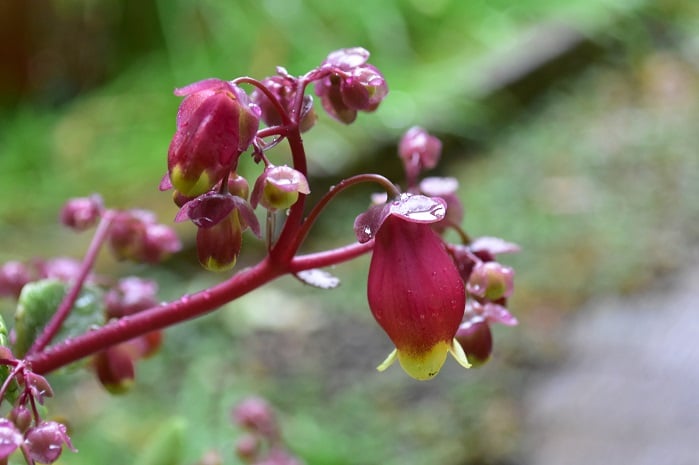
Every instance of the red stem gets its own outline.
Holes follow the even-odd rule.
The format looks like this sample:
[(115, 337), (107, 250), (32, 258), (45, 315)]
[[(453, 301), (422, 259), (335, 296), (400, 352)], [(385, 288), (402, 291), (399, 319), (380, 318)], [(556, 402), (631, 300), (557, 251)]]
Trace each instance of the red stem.
[(27, 353), (29, 355), (41, 352), (51, 341), (60, 330), (62, 325), (69, 314), (83, 286), (86, 279), (93, 267), (96, 259), (106, 238), (114, 217), (114, 211), (108, 209), (102, 216), (82, 263), (78, 274), (69, 291), (64, 297), (61, 303), (49, 322), (44, 328), (42, 332), (29, 349)]
[(286, 273), (322, 267), (350, 260), (370, 250), (373, 245), (373, 241), (363, 244), (354, 244), (323, 252), (293, 258), (286, 266), (280, 267), (268, 257), (253, 267), (242, 270), (230, 279), (218, 285), (190, 296), (185, 296), (177, 300), (114, 321), (100, 328), (50, 347), (41, 352), (28, 355), (26, 360), (34, 373), (45, 374), (112, 346), (145, 334), (171, 326), (211, 312)]

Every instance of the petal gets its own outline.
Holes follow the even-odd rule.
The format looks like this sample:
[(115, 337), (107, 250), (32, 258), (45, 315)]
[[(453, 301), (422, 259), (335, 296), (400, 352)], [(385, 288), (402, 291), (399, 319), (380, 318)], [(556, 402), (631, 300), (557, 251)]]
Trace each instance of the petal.
[(427, 380), (432, 378), (438, 374), (446, 360), (447, 354), (451, 348), (449, 343), (441, 341), (428, 350), (420, 353), (414, 352), (409, 352), (398, 350), (398, 359), (403, 370), (412, 377), (418, 380)]

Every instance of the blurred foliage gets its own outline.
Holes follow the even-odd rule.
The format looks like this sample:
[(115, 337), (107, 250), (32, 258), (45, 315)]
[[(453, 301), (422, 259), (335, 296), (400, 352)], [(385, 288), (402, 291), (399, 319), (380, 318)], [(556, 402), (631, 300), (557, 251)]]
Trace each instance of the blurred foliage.
[[(163, 354), (139, 363), (136, 389), (125, 397), (108, 397), (90, 377), (74, 373), (51, 378), (58, 398), (49, 407), (69, 417), (78, 454), (64, 454), (60, 463), (154, 463), (156, 455), (180, 464), (192, 464), (209, 448), (219, 448), (230, 464), (236, 430), (229, 424), (230, 407), (249, 392), (266, 395), (280, 408), (288, 441), (310, 464), (504, 464), (517, 460), (521, 387), (535, 368), (556, 358), (549, 336), (566, 312), (586, 298), (602, 293), (634, 290), (680, 264), (686, 247), (699, 236), (697, 137), (699, 44), (694, 33), (699, 23), (699, 5), (682, 1), (540, 0), (507, 1), (407, 0), (328, 2), (317, 0), (216, 1), (212, 0), (97, 1), (55, 0), (28, 22), (30, 36), (54, 43), (53, 50), (17, 34), (28, 55), (42, 63), (0, 112), (0, 181), (4, 196), (0, 209), (0, 229), (8, 245), (0, 254), (2, 260), (51, 253), (79, 255), (84, 243), (53, 226), (57, 209), (67, 197), (100, 191), (110, 205), (148, 207), (173, 216), (169, 195), (157, 192), (178, 102), (170, 89), (205, 77), (266, 76), (280, 63), (296, 74), (318, 64), (331, 49), (360, 45), (372, 50), (372, 60), (385, 72), (392, 92), (377, 114), (361, 117), (356, 126), (341, 128), (326, 118), (306, 138), (315, 176), (335, 178), (362, 166), (398, 171), (393, 143), (404, 128), (418, 123), (443, 135), (448, 151), (440, 173), (459, 177), (467, 210), (466, 226), (471, 235), (498, 235), (523, 245), (523, 253), (505, 260), (517, 268), (517, 289), (512, 305), (523, 326), (496, 332), (496, 358), (483, 368), (465, 373), (450, 363), (433, 383), (415, 383), (396, 368), (378, 376), (374, 369), (391, 347), (371, 318), (364, 297), (366, 257), (336, 269), (344, 284), (333, 292), (309, 290), (290, 277), (237, 301), (217, 313), (167, 331)], [(519, 88), (518, 69), (537, 71), (526, 43), (543, 30), (552, 44), (564, 39), (551, 24), (566, 24), (585, 47), (573, 46), (573, 62), (557, 63)], [(315, 249), (352, 240), (348, 213), (364, 209), (367, 192), (359, 190), (354, 198), (341, 199), (323, 217), (319, 237), (307, 247)], [(182, 290), (194, 292), (222, 277), (200, 273), (185, 259), (148, 272), (164, 285), (163, 298), (175, 298)], [(90, 51), (91, 68), (78, 59), (79, 50)], [(503, 68), (514, 80), (503, 79)], [(118, 272), (146, 270), (118, 268)]]

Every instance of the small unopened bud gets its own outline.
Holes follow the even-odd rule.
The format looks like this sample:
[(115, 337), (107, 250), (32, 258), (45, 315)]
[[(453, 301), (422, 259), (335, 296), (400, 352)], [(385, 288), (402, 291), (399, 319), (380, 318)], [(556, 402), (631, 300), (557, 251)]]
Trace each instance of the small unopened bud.
[(275, 414), (267, 401), (258, 397), (250, 397), (245, 399), (234, 408), (232, 415), (234, 422), (240, 426), (252, 432), (257, 433), (268, 438), (276, 438), (279, 433), (278, 425)]
[(233, 210), (222, 220), (210, 227), (200, 227), (197, 232), (196, 241), (197, 251), (200, 264), (209, 271), (225, 271), (234, 267), (242, 246), (242, 240), (243, 226), (241, 223), (238, 210)]
[(130, 210), (117, 213), (114, 217), (109, 234), (109, 243), (114, 254), (119, 259), (127, 259), (139, 262), (155, 263), (161, 261), (181, 248), (181, 244), (174, 231), (170, 227), (157, 223), (153, 214), (147, 211), (139, 210)]
[(489, 324), (484, 318), (474, 315), (471, 319), (461, 324), (457, 331), (455, 338), (461, 345), (470, 363), (476, 366), (484, 364), (490, 357), (493, 345), (492, 335)]
[(0, 461), (5, 460), (23, 443), (23, 438), (22, 434), (16, 425), (11, 421), (4, 418), (0, 418)]
[(441, 156), (442, 144), (440, 140), (426, 131), (422, 128), (416, 126), (409, 129), (402, 138), (399, 144), (398, 152), (400, 157), (403, 162), (406, 173), (409, 179), (414, 179), (421, 171), (434, 168), (437, 164)]
[[(11, 410), (9, 416), (9, 420), (22, 432), (26, 432), (31, 425), (33, 420), (33, 416), (30, 410), (26, 407), (22, 405), (18, 405)], [(2, 421), (0, 419), (0, 424)]]
[(60, 457), (64, 443), (71, 451), (76, 451), (71, 442), (64, 425), (53, 421), (44, 421), (35, 427), (27, 431), (25, 441), (25, 445), (32, 460), (44, 464), (50, 464), (56, 461)]
[(158, 286), (155, 281), (134, 277), (128, 277), (122, 279), (111, 289), (106, 294), (104, 298), (108, 317), (111, 318), (119, 318), (123, 316), (133, 314), (154, 306), (158, 303), (156, 298)]
[(261, 442), (259, 436), (251, 434), (245, 434), (236, 440), (235, 447), (235, 452), (238, 457), (246, 463), (253, 463), (253, 461), (257, 459), (261, 449)]
[(244, 199), (248, 199), (250, 193), (250, 189), (249, 184), (246, 178), (236, 173), (232, 173), (228, 179), (228, 192), (234, 196), (239, 197)]
[(497, 262), (481, 262), (476, 264), (472, 271), (467, 284), (467, 292), (486, 299), (490, 301), (495, 301), (500, 299), (509, 297), (513, 290), (514, 269), (504, 266)]
[(93, 363), (100, 383), (112, 394), (122, 394), (129, 390), (134, 383), (135, 375), (134, 361), (128, 347), (124, 344), (107, 349), (95, 355)]
[(269, 166), (257, 180), (255, 184), (251, 199), (251, 205), (255, 208), (258, 203), (264, 207), (272, 211), (285, 209), (291, 207), (298, 199), (300, 194), (310, 194), (310, 189), (308, 183), (304, 175), (300, 172), (288, 166)]
[(0, 297), (12, 297), (17, 298), (20, 294), (23, 286), (32, 280), (31, 274), (28, 268), (25, 264), (18, 261), (8, 261), (0, 267)]
[(77, 231), (82, 231), (88, 229), (96, 224), (104, 210), (102, 198), (98, 194), (94, 194), (88, 197), (74, 198), (67, 201), (60, 213), (60, 219), (61, 223)]

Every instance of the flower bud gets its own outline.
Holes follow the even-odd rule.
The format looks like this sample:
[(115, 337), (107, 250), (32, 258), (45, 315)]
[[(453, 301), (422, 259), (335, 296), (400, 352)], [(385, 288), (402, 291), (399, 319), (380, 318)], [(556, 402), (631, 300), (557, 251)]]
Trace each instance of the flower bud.
[(0, 418), (0, 460), (5, 460), (22, 444), (24, 439), (18, 427), (11, 421), (4, 418)]
[(385, 80), (382, 74), (373, 65), (365, 65), (353, 69), (350, 73), (350, 76), (341, 81), (340, 91), (344, 104), (348, 107), (354, 110), (360, 110), (370, 112), (376, 110), (381, 102), (388, 93), (388, 88)]
[(228, 82), (216, 79), (207, 79), (175, 91), (176, 95), (186, 96), (179, 109), (177, 120), (177, 130), (170, 145), (168, 153), (168, 170), (172, 186), (183, 195), (192, 197), (205, 193), (218, 183), (228, 172), (236, 168), (239, 155), (249, 147), (253, 140), (259, 127), (260, 108), (250, 103), (247, 95), (238, 87)]
[(504, 266), (497, 262), (480, 262), (475, 265), (472, 271), (467, 284), (467, 291), (472, 294), (490, 301), (496, 301), (500, 299), (509, 297), (513, 290), (514, 269)]
[(156, 263), (164, 259), (181, 248), (181, 244), (174, 231), (167, 226), (157, 223), (153, 214), (143, 210), (130, 210), (119, 212), (115, 215), (109, 233), (108, 241), (112, 251), (117, 259), (127, 259), (139, 262)]
[(369, 52), (360, 47), (332, 51), (321, 65), (321, 70), (330, 69), (334, 72), (317, 81), (315, 85), (315, 93), (320, 97), (322, 106), (328, 113), (332, 117), (343, 123), (348, 124), (355, 120), (358, 110), (370, 112), (375, 110), (388, 93), (388, 89), (385, 79), (378, 69), (366, 63), (369, 57)]
[(248, 199), (250, 192), (249, 184), (246, 178), (236, 173), (232, 173), (228, 179), (228, 192), (232, 195), (244, 199)]
[(223, 219), (216, 224), (210, 227), (200, 227), (197, 232), (196, 239), (197, 253), (200, 264), (206, 269), (212, 271), (226, 271), (234, 267), (242, 246), (242, 239), (243, 227), (240, 220), (238, 210), (233, 210)]
[(441, 156), (442, 144), (439, 139), (431, 135), (422, 128), (416, 126), (409, 129), (404, 135), (399, 143), (398, 152), (403, 164), (408, 178), (413, 179), (419, 175), (419, 173), (425, 170), (434, 168), (437, 164)]
[(25, 445), (31, 459), (42, 464), (50, 464), (56, 461), (61, 455), (63, 444), (66, 444), (68, 448), (75, 452), (76, 451), (71, 442), (67, 434), (65, 426), (59, 423), (52, 421), (44, 421), (35, 427), (27, 431), (25, 439)]
[(238, 457), (246, 463), (252, 463), (258, 456), (262, 448), (262, 445), (259, 436), (252, 434), (245, 434), (236, 440), (235, 447), (235, 452)]
[(250, 397), (245, 399), (241, 402), (233, 409), (232, 414), (233, 421), (238, 425), (252, 432), (259, 434), (268, 438), (274, 438), (278, 436), (279, 432), (277, 420), (273, 410), (267, 401), (259, 397)]
[(18, 261), (9, 261), (0, 266), (0, 297), (11, 297), (18, 298), (24, 285), (32, 280), (31, 274), (28, 268), (25, 264)]
[(73, 198), (67, 201), (60, 213), (60, 219), (61, 223), (77, 231), (82, 231), (88, 229), (97, 223), (104, 209), (102, 199), (99, 195), (95, 194), (88, 197), (77, 198)]
[(481, 365), (487, 362), (491, 356), (493, 344), (492, 334), (488, 323), (483, 317), (477, 316), (473, 317), (461, 324), (457, 330), (455, 338), (459, 342), (470, 362), (476, 366)]
[(122, 394), (129, 390), (134, 383), (135, 375), (134, 361), (125, 344), (121, 344), (109, 348), (100, 352), (94, 356), (93, 361), (96, 373), (101, 384), (112, 394)]
[(104, 298), (108, 318), (119, 318), (126, 315), (130, 315), (152, 307), (158, 303), (156, 298), (158, 287), (157, 283), (151, 280), (143, 279), (136, 277), (128, 277), (121, 280), (111, 289), (107, 292)]
[(304, 175), (300, 172), (288, 166), (268, 166), (256, 181), (251, 198), (251, 203), (254, 209), (259, 202), (264, 208), (272, 211), (285, 209), (290, 207), (298, 200), (299, 194), (309, 194), (310, 191), (308, 183)]
[[(18, 405), (13, 408), (10, 412), (9, 416), (9, 420), (22, 432), (26, 432), (31, 425), (33, 420), (33, 416), (31, 412), (27, 407), (22, 405)], [(0, 440), (0, 445), (2, 442)]]

